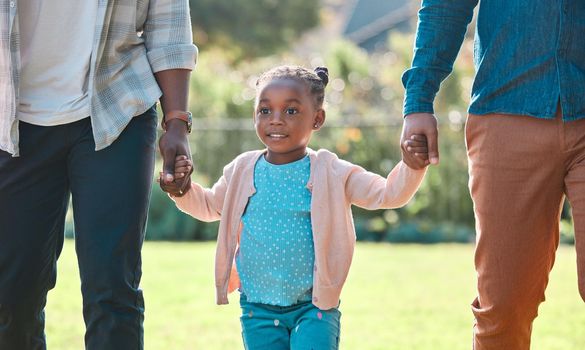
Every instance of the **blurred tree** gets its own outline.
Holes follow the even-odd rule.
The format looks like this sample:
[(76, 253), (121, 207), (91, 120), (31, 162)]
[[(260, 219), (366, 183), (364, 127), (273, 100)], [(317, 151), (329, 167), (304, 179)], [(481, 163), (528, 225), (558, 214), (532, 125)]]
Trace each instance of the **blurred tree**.
[(211, 46), (219, 47), (229, 52), (234, 61), (258, 57), (274, 53), (281, 49), (286, 48), (304, 32), (319, 24), (319, 18), (320, 2), (312, 0), (298, 0), (292, 1), (268, 0), (190, 0), (191, 15), (195, 41), (201, 48), (206, 49)]

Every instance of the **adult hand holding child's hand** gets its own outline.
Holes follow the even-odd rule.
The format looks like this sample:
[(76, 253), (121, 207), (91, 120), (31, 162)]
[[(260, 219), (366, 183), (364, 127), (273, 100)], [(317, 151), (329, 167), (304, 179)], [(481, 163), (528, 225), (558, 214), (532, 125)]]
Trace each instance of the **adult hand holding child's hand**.
[[(401, 136), (401, 146), (403, 161), (410, 167), (414, 169), (421, 169), (430, 164), (439, 164), (438, 135), (437, 121), (433, 114), (427, 113), (414, 113), (408, 115), (404, 118), (402, 135)], [(426, 153), (424, 149), (426, 146)]]
[[(159, 140), (159, 146), (161, 154), (163, 158), (163, 171), (160, 177), (159, 182), (162, 190), (174, 196), (182, 196), (190, 187), (190, 178), (177, 178), (176, 174), (182, 172), (177, 170), (177, 166), (176, 162), (179, 157), (184, 157), (189, 160), (190, 151), (187, 136), (187, 124), (180, 120), (175, 120), (168, 121), (166, 131)], [(191, 170), (192, 172), (192, 163)]]
[(411, 136), (408, 140), (404, 141), (401, 146), (402, 160), (410, 167), (414, 169), (421, 169), (425, 167), (429, 164), (429, 154), (427, 140), (424, 135), (418, 135), (416, 134)]
[(164, 182), (164, 172), (160, 172), (158, 181), (160, 185), (162, 190), (176, 197), (180, 197), (184, 195), (191, 187), (191, 175), (193, 171), (193, 166), (192, 162), (188, 157), (184, 155), (180, 155), (175, 158), (174, 171), (174, 178), (172, 182)]

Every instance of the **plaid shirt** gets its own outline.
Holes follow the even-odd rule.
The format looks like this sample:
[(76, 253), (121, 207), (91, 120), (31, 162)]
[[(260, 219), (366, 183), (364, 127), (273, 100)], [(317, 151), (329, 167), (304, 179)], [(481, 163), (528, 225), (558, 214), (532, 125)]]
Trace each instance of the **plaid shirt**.
[[(91, 120), (96, 150), (102, 149), (114, 142), (133, 116), (140, 115), (155, 104), (161, 93), (154, 76), (156, 72), (171, 69), (194, 69), (198, 49), (193, 45), (188, 0), (96, 0), (98, 4), (96, 25), (90, 66), (88, 90), (90, 99)], [(18, 156), (18, 122), (16, 115), (19, 97), (20, 54), (18, 24), (18, 0), (0, 0), (0, 149)]]

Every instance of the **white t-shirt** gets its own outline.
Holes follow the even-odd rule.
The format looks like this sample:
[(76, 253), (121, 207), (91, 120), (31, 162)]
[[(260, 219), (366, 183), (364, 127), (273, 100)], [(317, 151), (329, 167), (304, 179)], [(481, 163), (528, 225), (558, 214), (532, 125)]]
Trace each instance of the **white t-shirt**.
[(33, 124), (47, 126), (70, 123), (89, 116), (88, 79), (97, 12), (97, 0), (19, 0), (20, 52), (22, 62), (17, 119)]

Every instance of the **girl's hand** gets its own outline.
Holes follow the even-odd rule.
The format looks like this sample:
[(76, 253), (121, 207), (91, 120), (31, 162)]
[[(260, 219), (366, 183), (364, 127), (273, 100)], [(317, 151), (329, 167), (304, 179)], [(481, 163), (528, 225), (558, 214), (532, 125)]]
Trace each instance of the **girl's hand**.
[(412, 135), (411, 137), (403, 142), (401, 146), (402, 160), (410, 167), (416, 169), (421, 169), (425, 167), (430, 164), (429, 159), (429, 153), (427, 141), (426, 137), (423, 135)]
[(181, 155), (176, 157), (175, 162), (175, 169), (174, 178), (177, 179), (181, 179), (185, 177), (186, 176), (190, 176), (193, 170), (193, 167), (192, 162), (187, 156)]
[(175, 163), (175, 167), (174, 180), (171, 182), (166, 182), (163, 180), (164, 172), (160, 172), (160, 178), (156, 181), (158, 181), (162, 190), (170, 194), (175, 197), (180, 197), (184, 195), (191, 187), (191, 183), (190, 176), (193, 172), (193, 168), (192, 161), (188, 157), (184, 155), (176, 156)]

